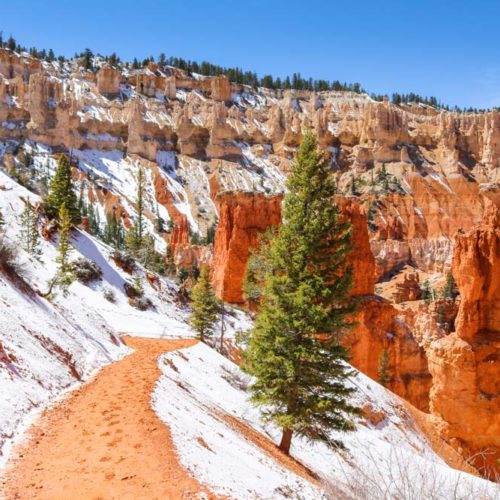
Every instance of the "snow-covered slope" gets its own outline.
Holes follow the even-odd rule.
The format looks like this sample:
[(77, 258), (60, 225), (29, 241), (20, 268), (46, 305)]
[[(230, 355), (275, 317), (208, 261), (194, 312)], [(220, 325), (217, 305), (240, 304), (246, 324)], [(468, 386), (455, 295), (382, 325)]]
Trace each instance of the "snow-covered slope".
[(247, 401), (248, 394), (245, 390), (249, 380), (236, 366), (205, 345), (199, 344), (191, 348), (164, 354), (159, 363), (164, 375), (158, 383), (152, 398), (153, 407), (161, 419), (170, 427), (182, 464), (216, 493), (231, 498), (245, 499), (308, 498), (401, 499), (496, 498), (499, 492), (496, 485), (450, 468), (435, 454), (406, 411), (401, 400), (361, 373), (351, 382), (357, 386), (357, 403), (378, 417), (359, 421), (355, 432), (334, 437), (344, 440), (348, 452), (334, 452), (322, 444), (312, 444), (296, 437), (292, 444), (292, 455), (319, 477), (319, 481), (310, 481), (271, 456), (251, 435), (254, 429), (276, 443), (279, 437), (278, 429), (263, 424), (256, 409)]
[[(71, 284), (67, 298), (58, 292), (48, 300), (22, 290), (0, 272), (0, 467), (5, 460), (11, 441), (21, 429), (23, 421), (27, 422), (41, 408), (79, 381), (88, 379), (97, 369), (125, 355), (129, 350), (121, 341), (118, 334), (124, 332), (145, 336), (193, 336), (185, 321), (187, 313), (175, 304), (175, 285), (168, 280), (161, 280), (161, 291), (156, 291), (144, 280), (145, 296), (151, 300), (153, 308), (142, 312), (129, 305), (123, 290), (123, 283), (132, 278), (117, 267), (109, 257), (111, 249), (82, 231), (74, 231), (72, 259), (83, 256), (95, 261), (103, 271), (103, 279), (86, 286), (78, 282)], [(38, 201), (37, 197), (0, 172), (0, 209), (5, 219), (6, 239), (19, 250), (18, 260), (22, 266), (22, 274), (33, 290), (47, 291), (50, 280), (56, 272), (56, 242), (41, 241), (42, 254), (40, 263), (21, 250), (19, 216), (29, 195), (32, 205)], [(104, 290), (112, 290), (116, 299), (113, 304), (104, 298)], [(137, 274), (144, 279), (144, 271), (139, 268)]]

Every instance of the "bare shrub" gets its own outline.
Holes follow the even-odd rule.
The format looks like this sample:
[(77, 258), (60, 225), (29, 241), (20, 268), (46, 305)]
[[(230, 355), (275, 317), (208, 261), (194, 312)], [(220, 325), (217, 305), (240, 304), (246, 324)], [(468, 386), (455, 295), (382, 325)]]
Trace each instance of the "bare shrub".
[(339, 477), (324, 479), (323, 485), (325, 494), (329, 499), (364, 500), (462, 500), (470, 499), (487, 500), (500, 498), (500, 492), (494, 484), (484, 480), (480, 480), (469, 474), (450, 468), (446, 471), (444, 463), (439, 464), (430, 460), (419, 459), (415, 456), (396, 447), (391, 447), (389, 455), (383, 457), (373, 453), (370, 447), (365, 447), (365, 459), (361, 464), (351, 461), (341, 466), (343, 479)]
[(106, 300), (112, 303), (115, 303), (116, 301), (116, 297), (115, 293), (112, 289), (108, 288), (107, 288), (103, 290), (103, 295)]
[(141, 297), (138, 297), (130, 298), (128, 302), (132, 306), (138, 309), (139, 310), (144, 311), (149, 309), (153, 306), (151, 300), (145, 297), (139, 296)]
[(4, 234), (0, 234), (0, 273), (2, 273), (10, 279), (14, 284), (27, 293), (33, 294), (32, 286), (25, 280), (23, 276), (25, 272), (24, 266), (20, 262), (18, 256), (18, 251), (17, 247), (10, 243), (6, 238)]
[(133, 257), (125, 253), (118, 250), (112, 252), (110, 256), (117, 266), (129, 274), (132, 274), (136, 267), (136, 263)]
[(142, 289), (139, 287), (137, 283), (127, 282), (126, 281), (123, 285), (126, 296), (130, 298), (137, 298), (142, 297), (143, 293), (144, 293)]
[(82, 257), (77, 259), (71, 263), (71, 271), (78, 281), (86, 284), (96, 280), (101, 279), (102, 275), (102, 270), (99, 265), (95, 262), (91, 260)]

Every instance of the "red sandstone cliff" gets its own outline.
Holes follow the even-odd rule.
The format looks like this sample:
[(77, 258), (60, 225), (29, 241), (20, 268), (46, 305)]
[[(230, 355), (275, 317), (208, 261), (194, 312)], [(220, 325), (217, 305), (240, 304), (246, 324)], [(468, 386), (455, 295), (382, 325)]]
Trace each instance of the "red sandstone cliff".
[(484, 456), (476, 456), (473, 461), (478, 466), (497, 467), (500, 455), (500, 274), (498, 270), (500, 265), (500, 223), (499, 210), (492, 202), (488, 202), (483, 223), (478, 227), (468, 232), (460, 232), (456, 235), (453, 263), (453, 272), (461, 298), (455, 332), (431, 344), (428, 350), (430, 370), (433, 376), (433, 386), (431, 392), (431, 411), (443, 419), (442, 435), (466, 456), (484, 452)]
[(227, 302), (240, 304), (244, 302), (242, 290), (242, 285), (250, 249), (257, 247), (259, 234), (263, 233), (268, 227), (278, 225), (281, 221), (281, 197), (270, 197), (254, 193), (223, 193), (218, 195), (216, 199), (219, 209), (219, 222), (215, 238), (213, 269), (213, 282), (216, 293)]

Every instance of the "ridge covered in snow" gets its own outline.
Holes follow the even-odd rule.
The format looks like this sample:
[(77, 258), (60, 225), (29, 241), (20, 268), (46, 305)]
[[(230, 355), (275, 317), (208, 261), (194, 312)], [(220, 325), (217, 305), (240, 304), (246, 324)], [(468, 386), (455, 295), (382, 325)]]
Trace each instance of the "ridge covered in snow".
[[(291, 454), (320, 479), (308, 479), (286, 467), (275, 457), (281, 454), (276, 450), (273, 456), (250, 437), (252, 429), (276, 444), (280, 438), (280, 429), (263, 423), (256, 408), (249, 403), (246, 389), (250, 380), (239, 368), (215, 351), (200, 343), (193, 347), (164, 354), (158, 362), (163, 374), (152, 396), (152, 405), (159, 416), (170, 428), (183, 466), (216, 493), (225, 497), (243, 499), (260, 498), (264, 499), (293, 498), (315, 499), (328, 498), (380, 499), (393, 498), (464, 498), (494, 498), (499, 492), (495, 484), (450, 468), (434, 452), (419, 430), (400, 399), (361, 373), (351, 380), (358, 390), (354, 401), (373, 417), (358, 420), (355, 433), (335, 433), (334, 438), (344, 441), (347, 451), (335, 451), (320, 443), (313, 444), (297, 437), (293, 438)], [(250, 432), (241, 433), (242, 427), (248, 427)], [(234, 420), (243, 423), (235, 427)]]

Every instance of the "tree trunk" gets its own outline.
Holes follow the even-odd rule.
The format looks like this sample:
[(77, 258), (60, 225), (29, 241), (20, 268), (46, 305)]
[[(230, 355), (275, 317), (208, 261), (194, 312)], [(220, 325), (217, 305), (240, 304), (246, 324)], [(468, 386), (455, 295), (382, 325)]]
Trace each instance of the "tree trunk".
[(290, 429), (283, 429), (283, 430), (282, 438), (279, 447), (279, 449), (289, 456), (289, 451), (290, 449), (293, 431)]

